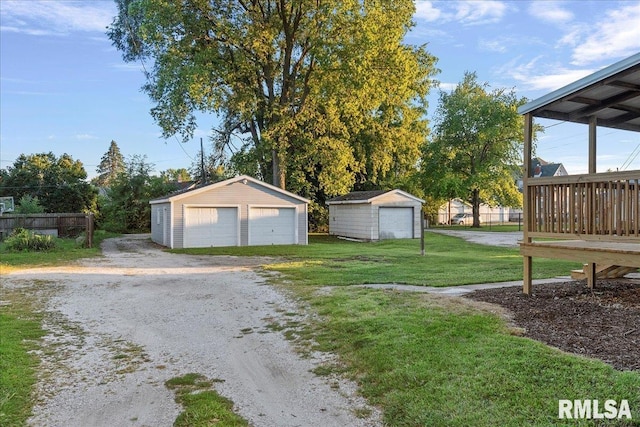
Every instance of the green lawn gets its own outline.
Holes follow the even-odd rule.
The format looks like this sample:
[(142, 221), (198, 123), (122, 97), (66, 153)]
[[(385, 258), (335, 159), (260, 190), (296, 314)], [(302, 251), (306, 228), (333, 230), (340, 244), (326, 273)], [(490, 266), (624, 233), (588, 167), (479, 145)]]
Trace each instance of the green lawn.
[(5, 273), (11, 270), (21, 268), (29, 268), (43, 266), (47, 266), (64, 265), (82, 258), (97, 256), (101, 255), (100, 244), (104, 239), (117, 236), (117, 234), (109, 233), (98, 229), (94, 234), (93, 248), (85, 248), (78, 245), (74, 239), (56, 239), (56, 247), (54, 250), (45, 252), (13, 252), (7, 251), (4, 244), (0, 242), (0, 274)]
[[(224, 248), (179, 249), (172, 252), (195, 254), (225, 254), (243, 256), (261, 256), (282, 257), (284, 261), (266, 265), (266, 269), (285, 273), (287, 278), (299, 284), (316, 286), (379, 283), (396, 283), (442, 287), (446, 286), (522, 280), (522, 258), (517, 249), (497, 247), (469, 243), (459, 238), (432, 233), (425, 233), (425, 256), (421, 256), (419, 239), (388, 240), (368, 243), (352, 242), (325, 235), (311, 235), (307, 246), (259, 246)], [(570, 275), (571, 269), (579, 268), (581, 264), (558, 260), (536, 259), (533, 278), (545, 278)]]
[[(385, 424), (391, 426), (565, 426), (605, 425), (640, 426), (640, 373), (620, 372), (601, 362), (570, 355), (517, 335), (492, 310), (477, 307), (466, 300), (426, 294), (336, 286), (318, 293), (319, 286), (393, 282), (440, 286), (522, 279), (522, 260), (517, 250), (472, 244), (457, 238), (428, 233), (426, 237), (426, 256), (420, 256), (420, 243), (416, 240), (385, 241), (376, 243), (355, 243), (324, 236), (311, 236), (309, 246), (280, 246), (182, 250), (174, 252), (278, 257), (264, 267), (282, 273), (284, 280), (276, 280), (314, 314), (306, 323), (294, 322), (271, 326), (297, 342), (301, 351), (329, 351), (339, 355), (339, 363), (324, 365), (315, 371), (319, 376), (337, 371), (355, 380), (368, 401), (383, 410)], [(30, 393), (38, 363), (28, 352), (42, 333), (36, 310), (24, 301), (0, 308), (0, 393), (0, 425), (23, 425), (30, 410)], [(176, 398), (185, 407), (175, 425), (245, 425), (231, 413), (231, 403), (210, 390), (210, 381), (194, 374), (168, 381), (167, 387), (176, 390)], [(558, 399), (627, 399), (634, 419), (599, 424), (572, 420), (558, 420)], [(552, 260), (536, 260), (535, 271), (538, 277), (566, 275), (576, 264)], [(71, 261), (74, 256), (54, 252), (30, 259), (40, 265)], [(29, 257), (13, 258), (11, 264), (29, 265)], [(18, 295), (4, 294), (3, 299), (21, 301)]]
[[(628, 400), (633, 413), (633, 420), (607, 421), (607, 425), (640, 425), (640, 373), (620, 372), (600, 361), (569, 355), (535, 341), (515, 335), (503, 319), (492, 312), (476, 308), (465, 300), (396, 291), (334, 286), (330, 292), (315, 292), (322, 286), (389, 282), (440, 286), (522, 279), (522, 259), (517, 250), (473, 244), (453, 237), (428, 232), (425, 245), (426, 255), (420, 257), (420, 242), (415, 240), (384, 241), (375, 243), (355, 243), (324, 236), (310, 236), (310, 245), (177, 250), (173, 252), (283, 257), (281, 261), (265, 265), (266, 269), (283, 273), (284, 281), (278, 281), (315, 313), (314, 322), (302, 325), (296, 322), (273, 326), (296, 340), (302, 351), (319, 350), (339, 354), (339, 363), (316, 369), (317, 375), (340, 372), (357, 381), (364, 396), (373, 404), (383, 409), (385, 425), (396, 426), (579, 426), (600, 424), (581, 421), (558, 419), (558, 399)], [(578, 264), (554, 260), (536, 260), (534, 272), (538, 278), (566, 275)]]
[(491, 313), (473, 308), (467, 303), (427, 294), (357, 288), (334, 288), (330, 294), (307, 296), (306, 300), (324, 321), (311, 325), (305, 333), (297, 333), (313, 339), (312, 348), (339, 354), (341, 363), (331, 369), (323, 368), (322, 373), (339, 371), (359, 382), (364, 397), (384, 410), (384, 424), (392, 426), (440, 426), (444, 427), (598, 425), (568, 420), (558, 420), (558, 399), (605, 399), (628, 400), (634, 420), (619, 423), (611, 422), (602, 425), (640, 425), (640, 374), (636, 372), (619, 372), (602, 362), (569, 355), (538, 342), (512, 335), (502, 319)]
[[(39, 361), (32, 351), (39, 348), (39, 340), (45, 333), (42, 327), (42, 313), (37, 301), (18, 289), (6, 289), (0, 286), (0, 359), (0, 426), (23, 426), (30, 415), (33, 401), (32, 390)], [(8, 252), (2, 243), (0, 245), (0, 276), (13, 269), (61, 265), (83, 258), (100, 255), (99, 245), (102, 239), (116, 235), (96, 231), (93, 249), (79, 248), (74, 239), (56, 239), (56, 248), (48, 252)]]

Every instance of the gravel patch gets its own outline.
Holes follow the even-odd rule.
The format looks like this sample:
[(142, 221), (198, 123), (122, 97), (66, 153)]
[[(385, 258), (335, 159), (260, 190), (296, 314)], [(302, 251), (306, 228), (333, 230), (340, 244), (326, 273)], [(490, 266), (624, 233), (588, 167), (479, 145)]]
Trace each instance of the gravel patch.
[[(356, 385), (340, 378), (321, 378), (310, 372), (332, 356), (314, 354), (303, 358), (273, 325), (306, 318), (304, 310), (279, 290), (267, 284), (255, 269), (269, 259), (234, 257), (198, 257), (166, 253), (150, 242), (148, 235), (133, 235), (105, 241), (103, 245), (104, 257), (85, 260), (74, 266), (15, 271), (3, 279), (3, 286), (34, 290), (45, 280), (50, 288), (45, 326), (49, 333), (40, 352), (43, 363), (37, 388), (39, 397), (29, 424), (35, 426), (171, 426), (181, 409), (174, 401), (174, 394), (163, 385), (167, 379), (193, 372), (217, 380), (215, 390), (233, 401), (237, 412), (255, 426), (382, 426), (379, 410), (369, 407), (357, 393)], [(364, 419), (354, 414), (371, 414)]]

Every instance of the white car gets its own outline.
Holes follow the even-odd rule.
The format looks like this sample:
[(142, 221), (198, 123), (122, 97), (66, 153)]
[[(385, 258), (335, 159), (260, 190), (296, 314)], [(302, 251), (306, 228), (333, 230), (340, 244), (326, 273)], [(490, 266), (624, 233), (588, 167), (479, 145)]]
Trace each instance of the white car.
[[(472, 225), (473, 223), (473, 214), (471, 213), (459, 213), (452, 217), (452, 218), (450, 222), (451, 225)], [(481, 219), (480, 222), (482, 222)]]

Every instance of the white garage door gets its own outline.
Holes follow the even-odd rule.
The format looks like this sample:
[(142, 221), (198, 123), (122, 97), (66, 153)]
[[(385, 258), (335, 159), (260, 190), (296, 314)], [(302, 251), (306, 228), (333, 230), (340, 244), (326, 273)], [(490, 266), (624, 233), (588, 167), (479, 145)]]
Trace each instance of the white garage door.
[(379, 239), (386, 239), (413, 238), (413, 208), (399, 207), (395, 208), (387, 207), (381, 207), (379, 210)]
[(295, 244), (295, 229), (296, 225), (295, 216), (295, 208), (278, 208), (252, 207), (249, 213), (249, 245)]
[(191, 207), (185, 209), (185, 238), (184, 247), (191, 248), (203, 247), (238, 246), (238, 213), (236, 207)]

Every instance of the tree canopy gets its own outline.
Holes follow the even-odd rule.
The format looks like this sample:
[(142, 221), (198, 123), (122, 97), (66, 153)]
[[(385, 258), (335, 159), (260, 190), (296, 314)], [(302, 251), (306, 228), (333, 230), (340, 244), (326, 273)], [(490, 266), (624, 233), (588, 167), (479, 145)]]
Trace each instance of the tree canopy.
[(112, 140), (108, 150), (102, 157), (100, 163), (95, 171), (99, 174), (93, 181), (95, 185), (103, 187), (108, 187), (118, 174), (124, 170), (125, 163), (124, 158), (116, 142)]
[(51, 152), (26, 155), (22, 153), (12, 165), (0, 171), (0, 196), (13, 196), (15, 200), (19, 200), (26, 195), (37, 199), (46, 212), (51, 213), (76, 212), (95, 212), (97, 208), (97, 190), (86, 181), (87, 174), (81, 161), (75, 160), (66, 153), (58, 157)]
[(479, 209), (481, 202), (491, 205), (522, 206), (522, 196), (517, 189), (515, 181), (516, 172), (522, 163), (523, 121), (516, 108), (525, 103), (525, 99), (518, 99), (513, 90), (497, 89), (489, 92), (488, 85), (478, 83), (476, 73), (466, 73), (463, 80), (451, 93), (441, 92), (439, 105), (436, 113), (434, 133), (423, 152), (422, 169), (424, 186), (429, 195), (442, 200), (460, 198), (472, 204), (475, 228), (479, 226)]
[(107, 196), (102, 199), (102, 225), (105, 229), (116, 232), (134, 233), (139, 232), (149, 232), (150, 228), (151, 215), (150, 200), (166, 195), (177, 189), (176, 182), (168, 182), (165, 177), (151, 175), (154, 165), (146, 161), (146, 156), (133, 156), (124, 161), (123, 170), (115, 177), (107, 191)]
[(155, 104), (151, 113), (167, 137), (178, 133), (187, 141), (196, 127), (195, 113), (199, 111), (215, 113), (222, 119), (212, 135), (217, 148), (222, 151), (234, 146), (240, 153), (236, 167), (256, 171), (265, 179), (309, 197), (320, 199), (347, 191), (364, 183), (381, 186), (415, 167), (427, 132), (426, 99), (436, 70), (434, 57), (425, 48), (405, 45), (402, 40), (411, 25), (415, 6), (412, 0), (362, 2), (357, 0), (339, 2), (315, 0), (278, 1), (274, 0), (117, 0), (119, 13), (109, 28), (108, 35), (127, 61), (144, 61), (148, 80), (143, 89)]

